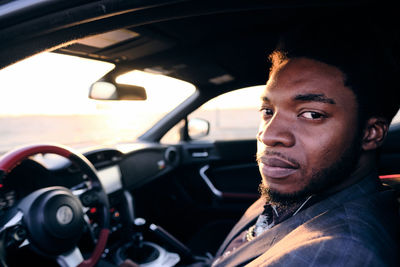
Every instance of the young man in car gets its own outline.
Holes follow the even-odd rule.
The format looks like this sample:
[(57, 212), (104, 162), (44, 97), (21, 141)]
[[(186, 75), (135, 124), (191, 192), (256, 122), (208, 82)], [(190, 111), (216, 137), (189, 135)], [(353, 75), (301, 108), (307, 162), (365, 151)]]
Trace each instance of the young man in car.
[(394, 92), (398, 87), (396, 79), (397, 68), (391, 61), (390, 53), (385, 50), (383, 38), (361, 28), (345, 26), (341, 27), (320, 24), (307, 26), (314, 29), (298, 29), (285, 36), (279, 46), (270, 56), (272, 64), (267, 84), (261, 99), (261, 124), (257, 135), (258, 145), (257, 159), (262, 179), (260, 190), (263, 196), (250, 207), (225, 240), (213, 261), (213, 266), (321, 266), (397, 266), (397, 243), (398, 212), (394, 192), (383, 187), (377, 175), (377, 150), (383, 142), (392, 119), (399, 107)]

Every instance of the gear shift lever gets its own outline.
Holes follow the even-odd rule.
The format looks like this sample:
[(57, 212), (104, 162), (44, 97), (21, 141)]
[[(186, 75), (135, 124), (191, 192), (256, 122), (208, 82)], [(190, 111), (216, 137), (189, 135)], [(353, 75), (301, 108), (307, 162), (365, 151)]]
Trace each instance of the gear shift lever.
[(192, 253), (188, 247), (187, 247), (182, 243), (161, 227), (154, 224), (151, 224), (149, 227), (151, 231), (152, 232), (158, 237), (175, 249), (183, 258), (190, 262), (194, 262), (196, 258)]

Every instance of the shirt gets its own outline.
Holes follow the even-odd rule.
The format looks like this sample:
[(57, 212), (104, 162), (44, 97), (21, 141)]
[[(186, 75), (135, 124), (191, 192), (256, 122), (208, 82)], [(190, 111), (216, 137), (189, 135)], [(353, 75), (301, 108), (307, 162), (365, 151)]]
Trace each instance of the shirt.
[[(230, 243), (221, 257), (223, 258), (228, 256), (235, 250), (247, 242), (251, 241), (263, 233), (267, 230), (289, 218), (295, 215), (308, 204), (310, 204), (310, 200), (313, 196), (309, 196), (309, 197), (299, 203), (298, 202), (293, 205), (289, 206), (277, 206), (273, 204), (269, 203), (265, 204), (263, 212), (259, 216), (254, 224), (246, 230), (241, 233)], [(219, 261), (219, 257), (213, 262), (217, 263)]]

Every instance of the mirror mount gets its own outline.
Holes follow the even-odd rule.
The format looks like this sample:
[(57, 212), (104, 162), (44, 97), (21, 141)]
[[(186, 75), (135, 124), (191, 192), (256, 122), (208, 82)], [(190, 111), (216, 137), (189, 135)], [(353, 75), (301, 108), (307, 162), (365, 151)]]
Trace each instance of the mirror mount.
[(188, 118), (186, 117), (185, 116), (184, 121), (183, 125), (179, 128), (179, 140), (182, 141), (188, 141), (192, 138), (189, 137), (188, 130)]

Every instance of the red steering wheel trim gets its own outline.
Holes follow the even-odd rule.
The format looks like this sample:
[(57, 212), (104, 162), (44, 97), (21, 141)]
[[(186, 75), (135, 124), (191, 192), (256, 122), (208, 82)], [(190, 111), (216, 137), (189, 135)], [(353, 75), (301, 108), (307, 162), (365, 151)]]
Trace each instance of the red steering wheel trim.
[(23, 147), (12, 151), (4, 155), (1, 159), (0, 164), (0, 168), (3, 172), (8, 173), (19, 164), (23, 160), (31, 156), (35, 155), (39, 153), (52, 153), (57, 154), (69, 159), (72, 153), (69, 149), (61, 146), (49, 145), (30, 145), (32, 146)]

